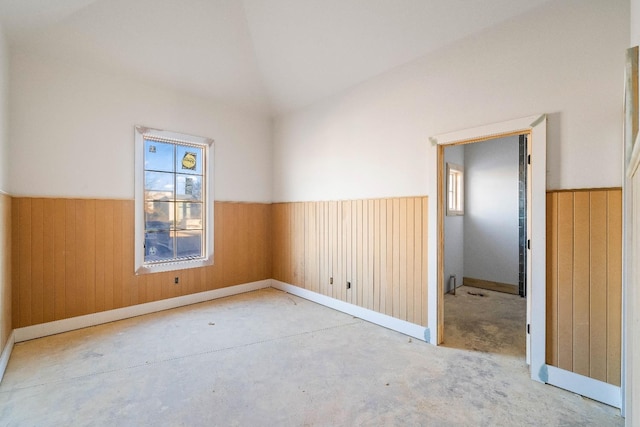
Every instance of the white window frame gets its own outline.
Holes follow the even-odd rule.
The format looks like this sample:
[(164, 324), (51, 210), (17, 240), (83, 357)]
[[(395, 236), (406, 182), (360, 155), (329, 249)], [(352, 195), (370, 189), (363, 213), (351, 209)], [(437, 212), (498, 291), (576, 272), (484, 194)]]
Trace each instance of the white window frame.
[[(214, 225), (213, 210), (213, 168), (214, 160), (213, 139), (195, 136), (140, 126), (135, 126), (135, 265), (135, 274), (142, 274), (195, 268), (213, 264), (214, 241), (213, 236)], [(203, 185), (204, 189), (203, 202), (204, 211), (203, 216), (204, 223), (203, 228), (204, 240), (203, 257), (189, 260), (174, 260), (163, 262), (145, 263), (144, 259), (145, 251), (144, 178), (144, 144), (145, 138), (151, 138), (168, 142), (188, 144), (201, 146), (204, 152), (203, 167)]]
[[(453, 163), (447, 163), (446, 166), (447, 198), (446, 211), (446, 215), (451, 216), (459, 216), (464, 215), (464, 167)], [(456, 175), (455, 183), (452, 188), (452, 175)], [(452, 206), (452, 197), (454, 200), (454, 206)]]

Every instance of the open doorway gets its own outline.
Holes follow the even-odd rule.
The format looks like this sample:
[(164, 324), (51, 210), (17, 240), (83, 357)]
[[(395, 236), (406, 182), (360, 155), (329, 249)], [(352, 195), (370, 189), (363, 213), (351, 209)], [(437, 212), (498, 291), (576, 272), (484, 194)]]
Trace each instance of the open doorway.
[(526, 288), (527, 262), (527, 167), (528, 160), (527, 134), (517, 134), (470, 143), (445, 147), (442, 169), (445, 173), (443, 193), (445, 210), (444, 223), (444, 346), (504, 354), (524, 359), (526, 355), (526, 327), (527, 321)]
[[(430, 207), (436, 210), (437, 220), (430, 228), (433, 238), (437, 243), (435, 253), (430, 256), (429, 261), (432, 280), (429, 287), (429, 295), (435, 297), (429, 299), (429, 324), (434, 325), (435, 337), (430, 341), (441, 345), (446, 338), (444, 331), (444, 299), (445, 295), (444, 258), (444, 186), (445, 172), (444, 153), (445, 147), (478, 142), (513, 135), (528, 134), (527, 221), (527, 238), (526, 293), (527, 320), (526, 329), (526, 359), (532, 380), (550, 384), (619, 408), (621, 401), (620, 387), (547, 363), (547, 319), (553, 319), (555, 313), (547, 308), (548, 299), (546, 289), (547, 215), (554, 210), (547, 210), (546, 177), (546, 137), (547, 119), (544, 115), (532, 116), (432, 136), (428, 139), (437, 149), (433, 165), (437, 172), (437, 179), (430, 182), (430, 192), (438, 195), (430, 201)], [(431, 332), (431, 327), (425, 333)]]

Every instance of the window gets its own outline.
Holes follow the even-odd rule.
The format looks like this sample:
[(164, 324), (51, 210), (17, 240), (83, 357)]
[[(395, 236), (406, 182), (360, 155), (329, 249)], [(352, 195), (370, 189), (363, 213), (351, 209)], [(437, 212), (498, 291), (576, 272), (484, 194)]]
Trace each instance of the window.
[(184, 269), (212, 264), (213, 258), (213, 239), (212, 174), (212, 160), (211, 139), (136, 126), (135, 133), (136, 166), (135, 173), (136, 186), (135, 191), (135, 264), (136, 274)]
[(463, 215), (464, 213), (463, 205), (464, 199), (463, 189), (464, 185), (464, 176), (463, 167), (452, 163), (447, 163), (446, 169), (447, 171), (447, 207), (446, 214), (450, 216), (457, 215)]

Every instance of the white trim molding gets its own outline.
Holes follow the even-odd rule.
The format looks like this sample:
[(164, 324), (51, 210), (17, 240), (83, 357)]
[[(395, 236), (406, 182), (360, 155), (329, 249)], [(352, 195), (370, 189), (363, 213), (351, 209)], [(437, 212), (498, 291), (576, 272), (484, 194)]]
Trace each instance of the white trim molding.
[[(143, 274), (186, 269), (205, 266), (213, 264), (214, 238), (213, 239), (214, 225), (213, 205), (214, 197), (213, 191), (214, 185), (214, 139), (138, 126), (135, 126), (135, 198), (134, 221), (135, 228), (134, 239), (134, 265), (136, 274)], [(146, 252), (151, 248), (144, 248), (147, 244), (146, 221), (146, 202), (145, 177), (147, 172), (145, 160), (145, 148), (146, 141), (153, 141), (160, 143), (176, 144), (201, 150), (201, 159), (196, 161), (196, 153), (191, 153), (187, 168), (195, 167), (196, 163), (201, 166), (203, 194), (200, 199), (195, 198), (193, 202), (202, 202), (200, 210), (204, 211), (201, 218), (203, 235), (201, 256), (191, 259), (177, 259), (174, 251), (172, 260), (148, 262)], [(171, 199), (178, 203), (177, 192), (177, 186)], [(179, 175), (175, 168), (171, 174), (175, 177)], [(177, 221), (177, 217), (171, 217), (169, 222)], [(178, 159), (174, 159), (174, 169), (176, 163)]]
[(15, 342), (15, 331), (12, 331), (8, 338), (7, 342), (0, 356), (0, 382), (1, 382), (6, 370)]
[(445, 133), (428, 138), (433, 145), (451, 145), (479, 139), (492, 139), (501, 137), (506, 134), (531, 132), (537, 126), (546, 120), (546, 114), (542, 114), (486, 125), (462, 130)]
[(362, 319), (375, 324), (401, 333), (423, 341), (430, 342), (430, 334), (428, 328), (399, 319), (371, 310), (349, 303), (339, 300), (289, 284), (276, 280), (272, 280), (272, 288), (284, 291), (302, 298)]
[(271, 279), (265, 280), (182, 296), (137, 305), (101, 312), (30, 326), (15, 329), (15, 342), (20, 342), (106, 323), (175, 308), (235, 295), (271, 287)]
[(550, 365), (545, 365), (548, 377), (546, 382), (553, 385), (566, 390), (573, 391), (577, 389), (581, 390), (580, 394), (584, 396), (604, 403), (617, 408), (621, 408), (621, 388), (595, 379), (564, 370)]
[(640, 165), (640, 134), (639, 132), (633, 147), (627, 169), (627, 177), (632, 178)]

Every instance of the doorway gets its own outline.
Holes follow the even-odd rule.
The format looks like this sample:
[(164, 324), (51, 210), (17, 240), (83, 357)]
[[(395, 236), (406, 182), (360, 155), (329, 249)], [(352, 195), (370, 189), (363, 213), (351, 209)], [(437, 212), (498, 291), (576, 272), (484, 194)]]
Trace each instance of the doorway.
[(527, 134), (521, 134), (444, 147), (443, 169), (445, 174), (442, 202), (445, 206), (444, 227), (444, 346), (507, 355), (523, 359), (526, 357), (526, 284), (527, 238), (527, 175), (528, 167)]
[(444, 150), (446, 146), (470, 143), (512, 135), (528, 134), (528, 154), (530, 158), (528, 169), (527, 230), (528, 234), (526, 295), (527, 315), (526, 339), (527, 347), (527, 362), (531, 379), (540, 382), (550, 384), (619, 408), (621, 400), (620, 388), (546, 363), (546, 321), (547, 317), (546, 296), (546, 214), (546, 131), (547, 117), (543, 114), (433, 136), (428, 139), (437, 148), (432, 165), (438, 177), (429, 184), (430, 194), (436, 194), (435, 198), (430, 199), (429, 209), (435, 209), (437, 220), (435, 224), (430, 224), (429, 233), (435, 242), (436, 252), (430, 253), (429, 262), (430, 277), (428, 306), (430, 327), (425, 333), (434, 331), (434, 338), (428, 341), (437, 344), (442, 344), (444, 337), (444, 226), (443, 181), (445, 176), (443, 168)]
[(431, 194), (438, 196), (430, 200), (430, 209), (435, 209), (437, 221), (431, 224), (430, 233), (433, 237), (436, 249), (430, 258), (429, 268), (433, 278), (429, 290), (429, 324), (433, 326), (433, 338), (429, 341), (436, 344), (442, 344), (444, 339), (444, 226), (443, 181), (445, 177), (443, 167), (444, 147), (449, 146), (476, 142), (508, 136), (528, 134), (528, 154), (530, 158), (527, 207), (528, 211), (527, 226), (528, 236), (526, 293), (527, 317), (526, 338), (527, 362), (530, 366), (530, 377), (538, 382), (547, 382), (545, 356), (545, 345), (546, 305), (545, 301), (546, 249), (546, 115), (542, 114), (447, 133), (430, 137), (430, 141), (437, 149), (433, 164), (437, 179), (430, 183)]

